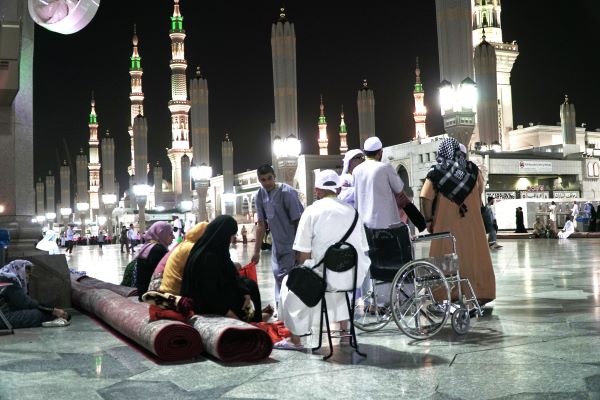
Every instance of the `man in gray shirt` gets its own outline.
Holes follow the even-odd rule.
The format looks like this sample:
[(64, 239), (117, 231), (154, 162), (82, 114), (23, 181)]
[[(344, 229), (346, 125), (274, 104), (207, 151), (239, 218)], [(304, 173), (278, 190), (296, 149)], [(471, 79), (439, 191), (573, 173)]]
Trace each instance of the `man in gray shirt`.
[(256, 196), (256, 208), (258, 219), (254, 253), (251, 260), (257, 263), (260, 259), (260, 251), (266, 228), (267, 223), (272, 236), (272, 268), (275, 280), (275, 302), (279, 302), (281, 284), (283, 279), (295, 264), (295, 252), (292, 248), (299, 220), (304, 208), (299, 200), (297, 191), (289, 185), (276, 182), (273, 168), (266, 163), (257, 169), (257, 175), (262, 187), (258, 189)]

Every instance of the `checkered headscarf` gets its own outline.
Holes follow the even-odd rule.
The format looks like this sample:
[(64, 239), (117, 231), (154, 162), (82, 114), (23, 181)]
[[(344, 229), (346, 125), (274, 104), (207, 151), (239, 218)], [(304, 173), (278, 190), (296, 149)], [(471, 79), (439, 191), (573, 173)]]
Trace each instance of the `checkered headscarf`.
[(465, 155), (460, 149), (460, 144), (455, 138), (446, 138), (439, 144), (437, 159), (437, 164), (432, 167), (426, 177), (433, 182), (438, 192), (458, 205), (461, 217), (468, 211), (464, 201), (474, 188), (477, 181), (477, 177), (479, 172), (477, 166), (471, 162), (466, 160)]

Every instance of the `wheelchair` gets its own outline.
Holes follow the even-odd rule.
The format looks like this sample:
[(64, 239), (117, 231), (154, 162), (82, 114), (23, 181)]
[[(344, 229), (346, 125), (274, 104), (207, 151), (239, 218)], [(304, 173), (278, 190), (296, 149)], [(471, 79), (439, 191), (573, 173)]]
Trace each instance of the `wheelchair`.
[[(411, 239), (407, 226), (402, 224), (383, 229), (366, 230), (370, 248), (369, 255), (371, 259), (371, 288), (356, 301), (354, 312), (354, 326), (360, 330), (370, 332), (382, 329), (393, 319), (400, 330), (409, 337), (418, 340), (429, 339), (441, 330), (450, 318), (453, 330), (461, 336), (469, 331), (471, 313), (483, 317), (483, 312), (469, 280), (460, 276), (455, 237), (447, 232), (418, 236)], [(415, 243), (451, 239), (453, 252), (444, 256), (415, 259)]]

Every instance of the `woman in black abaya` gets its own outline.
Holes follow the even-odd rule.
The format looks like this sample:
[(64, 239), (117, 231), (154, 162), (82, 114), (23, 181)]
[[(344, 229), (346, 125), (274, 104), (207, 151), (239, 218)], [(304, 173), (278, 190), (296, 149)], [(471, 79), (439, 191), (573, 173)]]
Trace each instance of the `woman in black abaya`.
[(191, 251), (185, 267), (182, 282), (181, 295), (194, 299), (194, 311), (198, 314), (208, 314), (219, 315), (254, 322), (260, 322), (262, 317), (260, 296), (256, 282), (240, 276), (230, 257), (229, 250), (231, 239), (237, 232), (237, 223), (230, 215), (220, 215), (208, 225), (204, 234), (195, 244)]

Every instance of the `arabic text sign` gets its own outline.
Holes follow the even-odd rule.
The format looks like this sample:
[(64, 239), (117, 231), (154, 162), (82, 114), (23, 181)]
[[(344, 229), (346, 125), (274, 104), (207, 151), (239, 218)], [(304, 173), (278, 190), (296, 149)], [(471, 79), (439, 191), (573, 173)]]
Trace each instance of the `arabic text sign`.
[(552, 172), (552, 161), (528, 160), (520, 160), (519, 163), (519, 172)]

